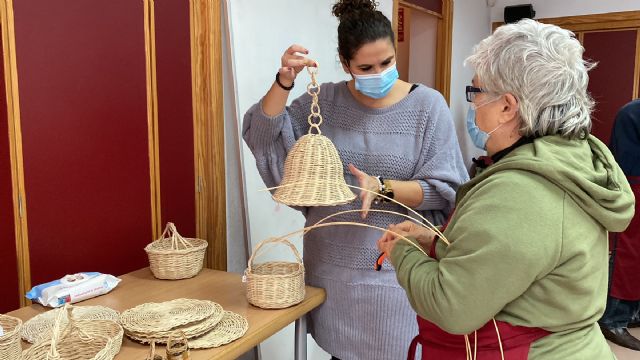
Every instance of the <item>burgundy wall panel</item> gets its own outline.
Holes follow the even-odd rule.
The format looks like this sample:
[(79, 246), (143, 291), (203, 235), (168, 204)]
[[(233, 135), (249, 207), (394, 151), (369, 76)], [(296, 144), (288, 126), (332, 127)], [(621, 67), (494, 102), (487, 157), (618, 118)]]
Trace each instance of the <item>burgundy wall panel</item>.
[(612, 125), (617, 111), (628, 102), (632, 100), (633, 90), (633, 79), (637, 30), (623, 30), (621, 31), (593, 32), (585, 33), (583, 44), (586, 50), (584, 57), (598, 62), (597, 67), (590, 72), (589, 90), (596, 103), (596, 107), (592, 118), (593, 124), (591, 133), (607, 144), (609, 143)]
[(27, 203), (32, 283), (37, 284), (79, 271), (98, 271), (117, 275), (145, 266), (147, 262), (143, 247), (152, 239), (146, 97), (143, 1), (125, 0), (66, 0), (63, 7), (59, 1), (41, 0), (14, 0), (16, 42)]
[[(0, 287), (0, 313), (4, 313), (19, 308), (19, 297), (23, 295), (19, 293), (18, 284), (17, 258), (16, 256), (15, 237), (11, 169), (6, 96), (6, 91), (4, 79), (4, 67), (0, 65), (0, 274), (2, 274), (3, 283)], [(2, 59), (2, 41), (0, 38), (0, 59)]]
[(157, 74), (160, 172), (161, 210), (163, 226), (169, 221), (174, 222), (182, 235), (194, 237), (196, 230), (196, 220), (194, 160), (194, 144), (192, 106), (189, 2), (182, 0), (155, 0), (156, 70)]

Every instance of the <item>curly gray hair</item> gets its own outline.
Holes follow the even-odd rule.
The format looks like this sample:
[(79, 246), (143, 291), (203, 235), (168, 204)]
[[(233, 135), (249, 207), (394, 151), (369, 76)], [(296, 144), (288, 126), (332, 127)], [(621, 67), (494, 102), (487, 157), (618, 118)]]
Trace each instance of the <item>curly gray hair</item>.
[(573, 33), (554, 25), (543, 24), (533, 20), (527, 19), (513, 24), (501, 26), (490, 36), (480, 42), (474, 49), (474, 53), (465, 60), (465, 64), (473, 67), (486, 92), (498, 94), (510, 93), (518, 99), (521, 122), (520, 134), (526, 136), (540, 136), (558, 134), (569, 139), (584, 138), (589, 134), (591, 127), (590, 115), (595, 103), (587, 92), (589, 78), (587, 73), (596, 64), (583, 60), (584, 49)]

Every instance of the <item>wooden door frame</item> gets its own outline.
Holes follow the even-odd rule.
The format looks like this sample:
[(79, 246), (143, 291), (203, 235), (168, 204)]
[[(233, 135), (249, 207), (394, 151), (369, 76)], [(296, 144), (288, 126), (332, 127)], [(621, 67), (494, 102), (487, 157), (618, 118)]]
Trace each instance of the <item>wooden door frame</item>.
[(222, 37), (221, 28), (222, 4), (220, 0), (190, 0), (192, 90), (196, 192), (196, 237), (207, 240), (209, 244), (206, 256), (206, 266), (218, 270), (227, 270), (227, 260), (225, 158), (222, 59)]
[[(219, 270), (227, 270), (226, 231), (226, 202), (224, 124), (222, 84), (221, 2), (217, 0), (189, 0), (191, 69), (194, 151), (196, 230), (196, 237), (207, 240), (208, 246), (205, 258), (205, 266)], [(151, 184), (152, 227), (154, 239), (162, 232), (161, 213), (157, 88), (155, 41), (154, 0), (145, 0), (145, 29), (147, 68), (147, 86), (149, 137), (149, 149)]]
[(12, 184), (14, 225), (15, 231), (16, 253), (18, 268), (18, 282), (19, 302), (21, 307), (29, 305), (30, 301), (23, 296), (31, 287), (31, 281), (26, 200), (24, 178), (24, 168), (22, 148), (22, 138), (20, 117), (17, 64), (16, 59), (15, 34), (13, 4), (13, 0), (0, 0), (0, 16), (3, 44), (3, 53), (4, 79), (6, 87), (7, 115), (8, 120)]
[(442, 0), (442, 14), (439, 14), (425, 8), (399, 0), (393, 0), (393, 6), (392, 25), (395, 36), (395, 45), (397, 49), (398, 27), (398, 21), (397, 16), (400, 3), (404, 6), (428, 13), (438, 17), (437, 32), (435, 78), (435, 89), (442, 93), (448, 104), (450, 100), (451, 68), (452, 46), (453, 12), (453, 0)]
[[(634, 81), (632, 99), (640, 97), (640, 11), (626, 11), (622, 12), (614, 12), (598, 14), (583, 15), (535, 19), (543, 23), (556, 25), (575, 33), (579, 41), (583, 42), (585, 32), (602, 31), (611, 31), (629, 29), (637, 29), (636, 42), (636, 51), (634, 71)], [(504, 24), (504, 22), (492, 22), (492, 28), (494, 31), (498, 27)]]
[[(610, 29), (614, 29), (635, 28), (640, 27), (640, 11), (627, 11), (623, 12), (614, 12), (599, 14), (582, 15), (561, 17), (534, 19), (543, 23), (556, 25), (568, 30), (575, 32)], [(492, 29), (494, 30), (505, 23), (503, 22), (492, 22)]]

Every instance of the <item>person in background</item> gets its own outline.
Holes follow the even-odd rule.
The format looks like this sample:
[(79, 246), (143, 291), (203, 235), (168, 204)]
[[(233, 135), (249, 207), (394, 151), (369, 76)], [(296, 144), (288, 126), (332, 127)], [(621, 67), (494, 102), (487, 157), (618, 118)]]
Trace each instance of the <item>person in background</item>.
[[(322, 134), (331, 139), (343, 161), (347, 183), (378, 192), (384, 183), (388, 195), (418, 211), (435, 223), (442, 223), (452, 208), (457, 187), (468, 179), (448, 106), (440, 93), (421, 84), (412, 84), (398, 80), (394, 35), (390, 21), (376, 7), (372, 0), (342, 0), (333, 5), (333, 14), (339, 18), (338, 35), (338, 52), (345, 72), (352, 78), (348, 81), (321, 84), (319, 102), (324, 121), (321, 126)], [(409, 342), (417, 330), (414, 312), (396, 281), (392, 266), (385, 264), (379, 273), (373, 268), (379, 254), (376, 247), (379, 231), (367, 228), (342, 226), (314, 230), (305, 235), (303, 252), (307, 284), (326, 289), (327, 301), (310, 314), (309, 329), (316, 342), (336, 359), (399, 359), (405, 356)], [(301, 45), (293, 45), (284, 52), (275, 80), (267, 94), (244, 115), (243, 138), (255, 157), (258, 170), (265, 184), (270, 187), (276, 186), (282, 181), (284, 160), (295, 141), (309, 131), (308, 118), (312, 96), (304, 94), (285, 107), (297, 74), (306, 66), (315, 66), (315, 62), (305, 56), (310, 52)], [(374, 203), (376, 196), (362, 191), (359, 198), (363, 201), (340, 206), (302, 208), (307, 227), (327, 216), (343, 210), (363, 210), (335, 217), (335, 221), (363, 222), (383, 228), (404, 218), (391, 214), (368, 211), (370, 207), (406, 213), (405, 209), (390, 202)]]
[(450, 245), (436, 237), (433, 230), (405, 222), (390, 228), (414, 237), (424, 246), (429, 245), (430, 257), (388, 233), (379, 239), (379, 246), (390, 258), (396, 270), (397, 278), (418, 315), (419, 332), (410, 349), (421, 343), (422, 359), (466, 359), (470, 353), (482, 359), (534, 360), (553, 359), (605, 360), (615, 358), (597, 324), (605, 309), (607, 288), (608, 246), (607, 231), (619, 232), (627, 228), (634, 214), (634, 197), (626, 177), (606, 145), (590, 134), (593, 102), (587, 92), (589, 63), (583, 60), (584, 49), (572, 33), (561, 28), (528, 19), (500, 27), (490, 36), (479, 43), (466, 61), (476, 72), (471, 86), (466, 87), (467, 97), (475, 110), (475, 126), (487, 136), (476, 145), (486, 148), (489, 157), (480, 165), (474, 178), (458, 189), (455, 209), (443, 232)]
[(638, 314), (640, 302), (640, 208), (637, 201), (640, 197), (640, 99), (636, 99), (620, 109), (616, 117), (610, 142), (610, 148), (615, 158), (627, 177), (636, 198), (636, 208), (634, 217), (629, 227), (623, 233), (610, 233), (610, 273), (609, 292), (605, 313), (599, 321), (603, 333), (606, 338), (614, 343), (627, 348), (640, 351), (640, 341), (629, 333), (627, 328), (639, 326)]

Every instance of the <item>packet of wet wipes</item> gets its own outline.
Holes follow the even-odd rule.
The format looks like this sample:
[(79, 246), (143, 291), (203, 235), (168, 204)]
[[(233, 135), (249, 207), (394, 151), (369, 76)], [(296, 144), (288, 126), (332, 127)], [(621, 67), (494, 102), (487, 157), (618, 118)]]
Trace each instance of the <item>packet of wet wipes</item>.
[(60, 279), (33, 287), (26, 295), (28, 299), (50, 307), (59, 307), (67, 303), (74, 303), (110, 292), (121, 280), (111, 275), (97, 272), (86, 272), (66, 276)]

